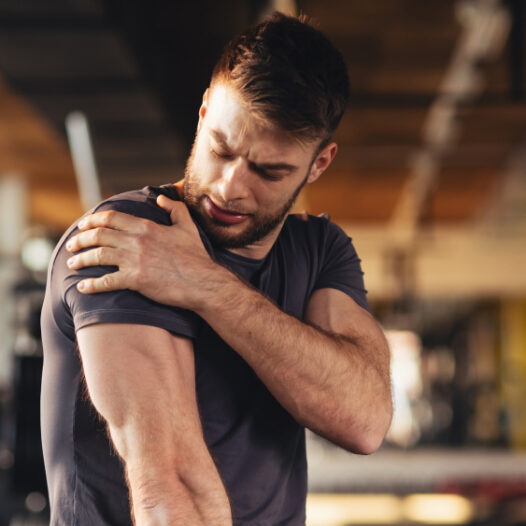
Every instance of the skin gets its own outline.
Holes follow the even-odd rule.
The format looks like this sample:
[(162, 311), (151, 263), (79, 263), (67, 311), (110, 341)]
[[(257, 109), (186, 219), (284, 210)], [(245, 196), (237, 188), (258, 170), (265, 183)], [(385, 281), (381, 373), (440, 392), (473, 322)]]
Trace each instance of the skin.
[[(212, 260), (204, 248), (185, 204), (159, 195), (158, 204), (171, 215), (172, 225), (167, 226), (113, 211), (97, 213), (85, 218), (79, 227), (82, 231), (70, 240), (67, 247), (73, 253), (82, 248), (98, 246), (73, 257), (67, 264), (74, 269), (95, 265), (118, 265), (118, 272), (78, 283), (79, 291), (87, 294), (127, 288), (135, 290), (159, 302), (194, 310), (248, 363), (277, 399), (300, 423), (350, 451), (367, 454), (379, 447), (388, 429), (392, 414), (389, 372), (389, 351), (384, 335), (373, 317), (345, 294), (335, 289), (319, 289), (310, 297), (303, 322), (289, 316), (227, 269)], [(267, 254), (278, 236), (285, 218), (281, 217), (302, 184), (314, 182), (327, 168), (338, 150), (334, 142), (315, 155), (317, 143), (302, 144), (274, 129), (266, 128), (254, 119), (235, 91), (227, 86), (217, 86), (205, 93), (199, 115), (198, 133), (185, 177), (185, 193), (200, 222), (215, 241), (246, 257), (261, 258)], [(97, 326), (79, 330), (79, 342), (83, 358), (92, 351), (83, 352), (83, 346), (89, 346), (87, 330), (98, 331)], [(229, 224), (217, 219), (213, 206), (236, 215), (235, 223)], [(178, 371), (183, 377), (194, 372), (180, 363)], [(138, 330), (133, 341), (148, 343)], [(280, 220), (266, 231), (259, 226), (268, 226), (274, 217)], [(114, 397), (111, 393), (103, 397), (111, 406)], [(211, 498), (209, 492), (203, 492), (204, 502)], [(218, 494), (222, 488), (215, 486), (211, 494)], [(133, 432), (128, 442), (135, 442)]]
[[(198, 214), (200, 222), (213, 242), (247, 257), (263, 257), (272, 246), (294, 201), (304, 184), (314, 182), (331, 162), (337, 150), (335, 142), (328, 145), (320, 155), (313, 159), (313, 152), (318, 142), (301, 143), (284, 133), (266, 128), (253, 119), (247, 119), (249, 114), (235, 91), (222, 84), (205, 92), (199, 115), (198, 133), (185, 171), (184, 196), (186, 204)], [(210, 213), (210, 201), (220, 208), (246, 215), (245, 219), (237, 225), (225, 225), (218, 223)]]
[(214, 463), (204, 442), (196, 399), (193, 348), (189, 340), (154, 327), (128, 324), (110, 324), (90, 325), (78, 331), (77, 337), (90, 396), (95, 407), (107, 422), (111, 438), (125, 465), (135, 525), (143, 526), (186, 525), (197, 526), (208, 525), (221, 526), (232, 525), (232, 520), (228, 498)]

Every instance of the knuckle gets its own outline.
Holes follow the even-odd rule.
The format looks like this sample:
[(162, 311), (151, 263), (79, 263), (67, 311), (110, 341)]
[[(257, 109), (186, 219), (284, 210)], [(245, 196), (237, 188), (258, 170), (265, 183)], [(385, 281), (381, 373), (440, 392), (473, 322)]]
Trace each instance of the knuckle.
[(104, 288), (108, 288), (112, 286), (113, 280), (111, 276), (112, 275), (106, 275), (102, 277), (102, 284)]
[(116, 214), (115, 210), (110, 210), (106, 211), (103, 219), (105, 225), (110, 224), (114, 219)]
[(106, 252), (106, 251), (105, 247), (98, 247), (95, 251), (95, 258), (97, 263), (101, 263)]
[(93, 240), (97, 243), (101, 242), (102, 241), (103, 229), (99, 227), (93, 230)]
[(143, 250), (144, 246), (144, 240), (143, 236), (139, 235), (138, 236), (134, 236), (133, 241), (135, 249), (140, 253)]
[(142, 224), (142, 229), (143, 233), (145, 236), (149, 236), (153, 235), (155, 229), (156, 223), (155, 223), (151, 221), (143, 221)]

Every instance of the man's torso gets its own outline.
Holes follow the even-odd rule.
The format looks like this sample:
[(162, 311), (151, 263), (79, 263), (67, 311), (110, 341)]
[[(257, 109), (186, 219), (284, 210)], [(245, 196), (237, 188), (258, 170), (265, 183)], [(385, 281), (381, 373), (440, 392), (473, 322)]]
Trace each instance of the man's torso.
[[(278, 403), (248, 365), (202, 320), (190, 311), (160, 305), (130, 290), (89, 296), (80, 294), (74, 286), (81, 276), (91, 276), (114, 270), (110, 267), (70, 271), (65, 264), (68, 254), (63, 248), (66, 240), (76, 232), (73, 226), (64, 235), (55, 252), (50, 270), (42, 320), (45, 355), (42, 395), (42, 433), (52, 510), (52, 525), (131, 525), (127, 490), (122, 466), (108, 439), (105, 426), (93, 407), (86, 392), (74, 331), (91, 323), (116, 322), (151, 324), (192, 339), (195, 353), (197, 398), (206, 442), (224, 483), (231, 502), (236, 525), (262, 526), (283, 524), (292, 525), (305, 524), (304, 510), (307, 480), (304, 430)], [(307, 221), (289, 216), (274, 246), (264, 260), (252, 260), (212, 246), (201, 230), (201, 237), (210, 254), (270, 298), (284, 311), (301, 320), (310, 295), (318, 288), (333, 287), (342, 289), (367, 309), (358, 260), (350, 243), (339, 229), (324, 219), (310, 217)], [(169, 216), (155, 204), (155, 197), (161, 192), (176, 200), (177, 194), (173, 185), (151, 187), (113, 197), (98, 208), (113, 208), (169, 225)], [(345, 250), (342, 262), (336, 261)]]

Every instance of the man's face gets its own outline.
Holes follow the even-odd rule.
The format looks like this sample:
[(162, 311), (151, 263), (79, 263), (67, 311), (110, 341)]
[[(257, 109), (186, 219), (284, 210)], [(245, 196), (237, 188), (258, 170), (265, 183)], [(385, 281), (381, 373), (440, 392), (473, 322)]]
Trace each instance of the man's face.
[(271, 246), (299, 192), (311, 174), (312, 163), (317, 143), (301, 144), (283, 133), (263, 126), (252, 117), (233, 88), (223, 85), (217, 85), (205, 97), (201, 108), (198, 132), (186, 167), (184, 191), (185, 203), (197, 213), (200, 223), (214, 243), (225, 248), (235, 249), (250, 248)]

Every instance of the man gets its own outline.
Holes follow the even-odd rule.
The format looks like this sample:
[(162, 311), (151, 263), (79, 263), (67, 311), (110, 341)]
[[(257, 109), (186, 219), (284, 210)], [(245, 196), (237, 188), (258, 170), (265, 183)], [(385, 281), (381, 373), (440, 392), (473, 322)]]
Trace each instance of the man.
[(230, 42), (216, 66), (199, 111), (198, 130), (183, 182), (124, 194), (109, 199), (67, 231), (53, 255), (42, 318), (45, 355), (42, 395), (43, 441), (51, 503), (51, 525), (247, 525), (304, 525), (306, 488), (305, 426), (354, 453), (371, 453), (380, 446), (391, 419), (388, 348), (384, 336), (368, 310), (359, 259), (346, 234), (325, 218), (287, 216), (303, 184), (314, 182), (330, 164), (338, 148), (330, 139), (343, 113), (348, 94), (348, 79), (342, 58), (322, 34), (298, 19), (277, 14)]

